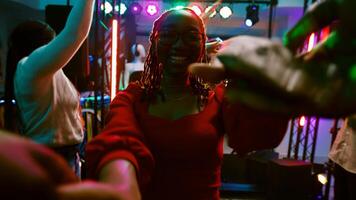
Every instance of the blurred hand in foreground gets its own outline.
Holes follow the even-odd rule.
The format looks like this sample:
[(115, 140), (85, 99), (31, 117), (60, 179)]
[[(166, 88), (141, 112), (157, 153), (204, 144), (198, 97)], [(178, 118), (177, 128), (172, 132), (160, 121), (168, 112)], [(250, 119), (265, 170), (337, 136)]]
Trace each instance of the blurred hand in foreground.
[[(255, 108), (290, 115), (298, 115), (302, 114), (328, 117), (343, 116), (356, 112), (356, 107), (354, 103), (356, 99), (356, 26), (353, 22), (356, 18), (353, 13), (356, 8), (356, 1), (348, 0), (326, 0), (312, 6), (299, 22), (289, 31), (284, 39), (284, 45), (261, 38), (246, 36), (238, 36), (225, 41), (217, 55), (218, 59), (223, 64), (193, 64), (190, 68), (190, 72), (212, 81), (227, 79), (232, 80), (228, 89), (228, 96), (231, 101), (238, 101)], [(294, 55), (298, 48), (311, 33), (335, 22), (338, 19), (337, 25), (328, 38), (319, 44), (311, 51), (302, 55)]]

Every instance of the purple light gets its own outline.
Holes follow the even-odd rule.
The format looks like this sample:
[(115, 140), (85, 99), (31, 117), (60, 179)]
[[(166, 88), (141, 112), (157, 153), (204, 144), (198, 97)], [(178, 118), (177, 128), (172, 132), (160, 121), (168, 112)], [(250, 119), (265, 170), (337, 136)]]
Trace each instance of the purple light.
[(132, 14), (137, 15), (141, 13), (142, 11), (142, 7), (139, 3), (135, 2), (130, 5), (130, 10)]
[(152, 16), (158, 13), (158, 9), (156, 5), (151, 4), (147, 6), (146, 11), (150, 16)]

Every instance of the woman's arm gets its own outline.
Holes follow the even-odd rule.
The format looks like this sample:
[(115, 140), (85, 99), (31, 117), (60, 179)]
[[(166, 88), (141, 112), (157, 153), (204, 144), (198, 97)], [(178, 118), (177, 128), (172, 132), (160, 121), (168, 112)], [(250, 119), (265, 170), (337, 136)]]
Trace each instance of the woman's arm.
[(136, 100), (140, 100), (142, 91), (138, 85), (132, 84), (124, 91), (119, 93), (111, 103), (109, 112), (106, 118), (106, 124), (104, 130), (89, 142), (86, 147), (86, 155), (87, 177), (93, 179), (108, 183), (112, 185), (123, 194), (127, 195), (127, 199), (132, 200), (140, 199), (140, 191), (144, 191), (150, 182), (154, 167), (154, 158), (145, 141), (144, 135), (137, 120), (136, 113), (134, 109)]
[(78, 50), (88, 34), (92, 20), (94, 5), (95, 0), (76, 0), (75, 4), (67, 20), (67, 22), (64, 28), (59, 35), (46, 45), (40, 47), (34, 51), (27, 57), (23, 59), (19, 62), (20, 67), (27, 72), (27, 70), (32, 72), (28, 74), (35, 77), (27, 77), (33, 80), (37, 80), (42, 79), (43, 81), (47, 81), (51, 78), (54, 73), (60, 69), (65, 66)]
[(103, 166), (99, 173), (99, 181), (111, 184), (124, 198), (126, 200), (140, 200), (141, 196), (136, 176), (135, 168), (131, 162), (127, 160), (123, 159), (117, 159), (110, 162)]

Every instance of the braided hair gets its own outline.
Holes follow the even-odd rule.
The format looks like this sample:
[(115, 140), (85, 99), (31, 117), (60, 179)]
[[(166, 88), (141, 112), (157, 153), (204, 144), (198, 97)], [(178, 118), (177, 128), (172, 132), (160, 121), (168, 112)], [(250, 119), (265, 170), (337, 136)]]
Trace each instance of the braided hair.
[[(141, 88), (144, 89), (144, 94), (143, 98), (149, 101), (157, 99), (157, 95), (161, 95), (162, 99), (165, 100), (164, 95), (161, 89), (161, 81), (163, 77), (163, 65), (158, 62), (158, 56), (156, 50), (156, 46), (155, 40), (158, 34), (160, 28), (164, 21), (166, 17), (173, 13), (177, 11), (177, 9), (170, 9), (162, 14), (154, 23), (149, 39), (150, 44), (148, 54), (144, 63), (144, 71), (141, 77), (140, 84)], [(188, 75), (189, 84), (192, 89), (193, 93), (198, 96), (198, 103), (199, 107), (204, 106), (207, 101), (210, 89), (209, 84), (205, 83), (202, 78), (191, 74)], [(206, 35), (206, 29), (203, 21), (192, 9), (185, 7), (185, 8), (178, 9), (186, 11), (190, 13), (198, 20), (200, 27), (203, 31), (203, 48), (205, 49)], [(208, 62), (206, 50), (204, 52), (201, 56), (199, 60), (202, 62)]]

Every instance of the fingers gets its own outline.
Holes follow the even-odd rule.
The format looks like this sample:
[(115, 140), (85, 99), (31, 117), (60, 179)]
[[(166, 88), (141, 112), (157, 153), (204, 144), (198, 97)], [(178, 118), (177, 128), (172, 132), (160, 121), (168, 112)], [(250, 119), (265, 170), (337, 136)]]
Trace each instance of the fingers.
[(216, 41), (212, 42), (206, 43), (206, 49), (208, 54), (214, 53), (213, 54), (217, 53), (221, 46), (221, 42), (219, 41)]
[(321, 29), (325, 26), (331, 23), (331, 22), (339, 17), (339, 13), (340, 5), (336, 0), (326, 0), (319, 3), (318, 2), (314, 3), (311, 7), (292, 29), (288, 32), (284, 38), (284, 44), (290, 49), (295, 52), (304, 42), (307, 37), (312, 33)]
[(195, 63), (191, 65), (190, 65), (188, 69), (189, 72), (195, 75), (203, 78), (203, 79), (208, 81), (212, 83), (217, 83), (226, 78), (225, 71), (226, 70), (222, 67), (212, 66), (206, 63)]

